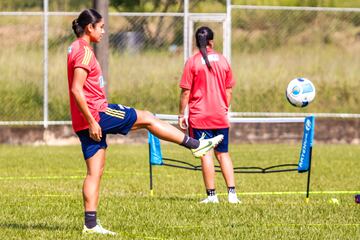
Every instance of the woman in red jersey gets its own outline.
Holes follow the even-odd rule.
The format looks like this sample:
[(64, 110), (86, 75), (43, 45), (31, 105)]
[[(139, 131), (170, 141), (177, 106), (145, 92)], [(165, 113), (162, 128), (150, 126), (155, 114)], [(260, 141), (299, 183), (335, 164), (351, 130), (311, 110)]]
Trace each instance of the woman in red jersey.
[(96, 212), (98, 205), (100, 181), (105, 166), (106, 134), (121, 134), (125, 135), (131, 130), (145, 128), (161, 139), (179, 144), (191, 150), (195, 157), (200, 157), (204, 155), (221, 141), (223, 137), (222, 135), (217, 136), (210, 140), (197, 140), (188, 136), (173, 126), (154, 117), (150, 112), (139, 110), (119, 104), (111, 104), (107, 102), (104, 90), (105, 81), (102, 75), (101, 69), (90, 44), (92, 42), (99, 43), (104, 33), (104, 21), (101, 15), (95, 9), (85, 9), (73, 22), (72, 27), (77, 38), (69, 47), (67, 60), (68, 66), (68, 80), (71, 112), (73, 128), (80, 140), (83, 153), (87, 168), (87, 174), (84, 181), (83, 188), (83, 197), (85, 213), (85, 221), (83, 233), (115, 234), (115, 233), (105, 229), (97, 222)]
[[(200, 27), (195, 33), (196, 43), (199, 51), (186, 61), (180, 85), (182, 90), (180, 100), (179, 112), (180, 111), (178, 122), (180, 127), (185, 130), (188, 128), (185, 120), (184, 113), (187, 104), (189, 108), (189, 116), (188, 120), (190, 136), (199, 139), (206, 139), (220, 134), (224, 135), (224, 140), (214, 149), (215, 155), (220, 164), (223, 175), (228, 188), (228, 201), (231, 203), (240, 203), (235, 191), (235, 184), (233, 166), (232, 161), (228, 152), (228, 141), (229, 129), (228, 110), (232, 94), (232, 89), (235, 84), (230, 65), (223, 55), (214, 51), (213, 32), (209, 27)], [(205, 156), (201, 158), (202, 164), (203, 177), (208, 197), (200, 202), (205, 203), (218, 203), (218, 198), (215, 191), (215, 170), (212, 155), (209, 151)]]

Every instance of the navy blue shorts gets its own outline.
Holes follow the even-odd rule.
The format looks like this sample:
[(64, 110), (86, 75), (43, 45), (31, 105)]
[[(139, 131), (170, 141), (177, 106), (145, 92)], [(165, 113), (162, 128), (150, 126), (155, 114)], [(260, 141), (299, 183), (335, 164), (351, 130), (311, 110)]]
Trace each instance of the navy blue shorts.
[(193, 128), (189, 131), (191, 131), (191, 136), (196, 139), (200, 139), (200, 138), (204, 132), (206, 134), (205, 139), (213, 138), (214, 137), (220, 134), (222, 134), (224, 135), (224, 139), (213, 149), (218, 152), (228, 152), (229, 131), (229, 128), (215, 129), (197, 129)]
[(102, 137), (100, 142), (95, 141), (90, 137), (88, 129), (76, 132), (80, 140), (84, 159), (87, 159), (95, 155), (98, 150), (103, 148), (107, 148), (106, 137), (107, 134), (120, 134), (125, 135), (129, 132), (136, 121), (137, 117), (135, 109), (117, 104), (109, 104), (105, 112), (99, 112), (100, 118), (99, 124), (102, 130)]

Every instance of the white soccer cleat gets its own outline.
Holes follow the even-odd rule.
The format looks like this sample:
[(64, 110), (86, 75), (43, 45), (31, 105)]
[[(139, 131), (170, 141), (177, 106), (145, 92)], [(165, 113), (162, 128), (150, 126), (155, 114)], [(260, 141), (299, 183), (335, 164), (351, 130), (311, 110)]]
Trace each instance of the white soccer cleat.
[(100, 224), (100, 222), (98, 221), (96, 226), (92, 228), (87, 228), (84, 224), (84, 227), (82, 233), (85, 234), (95, 234), (112, 235), (116, 235), (116, 233), (103, 228)]
[(238, 204), (242, 203), (240, 199), (239, 200), (236, 194), (237, 193), (229, 193), (228, 196), (228, 202), (234, 204)]
[(204, 135), (199, 139), (200, 143), (199, 147), (195, 149), (191, 149), (192, 153), (195, 156), (193, 157), (199, 158), (206, 155), (206, 153), (215, 147), (223, 140), (224, 136), (224, 135), (221, 134), (209, 139), (203, 139)]
[(201, 203), (207, 204), (208, 203), (219, 203), (219, 201), (217, 195), (213, 195), (215, 196), (209, 196), (200, 202)]

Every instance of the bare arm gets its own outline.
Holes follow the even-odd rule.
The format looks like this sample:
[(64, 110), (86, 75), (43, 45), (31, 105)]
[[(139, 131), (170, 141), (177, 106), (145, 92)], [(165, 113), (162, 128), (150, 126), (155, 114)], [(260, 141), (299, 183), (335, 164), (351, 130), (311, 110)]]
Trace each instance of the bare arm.
[(228, 106), (230, 106), (231, 101), (232, 97), (232, 88), (227, 88), (226, 90), (226, 94)]
[(85, 96), (83, 91), (83, 87), (85, 83), (87, 76), (87, 71), (81, 68), (75, 68), (74, 72), (74, 76), (71, 88), (71, 92), (74, 97), (77, 104), (80, 110), (84, 116), (89, 125), (89, 131), (90, 137), (96, 141), (100, 141), (102, 136), (102, 133), (101, 128), (97, 122), (92, 115), (88, 107)]
[(180, 97), (179, 110), (179, 114), (178, 123), (181, 129), (186, 130), (187, 128), (187, 126), (184, 115), (185, 109), (188, 103), (190, 94), (190, 90), (188, 89), (182, 89)]

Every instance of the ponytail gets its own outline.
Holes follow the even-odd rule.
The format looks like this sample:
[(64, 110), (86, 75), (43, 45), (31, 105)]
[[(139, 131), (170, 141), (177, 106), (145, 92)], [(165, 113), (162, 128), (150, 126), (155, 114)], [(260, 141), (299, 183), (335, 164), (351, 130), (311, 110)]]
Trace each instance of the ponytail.
[(80, 26), (79, 25), (77, 21), (77, 19), (76, 19), (74, 20), (73, 20), (72, 24), (72, 28), (76, 36), (79, 37), (83, 35), (84, 31), (84, 29)]
[(213, 40), (213, 32), (210, 28), (206, 27), (200, 27), (196, 32), (195, 36), (196, 40), (196, 44), (200, 51), (202, 55), (209, 70), (212, 70), (212, 68), (207, 55), (207, 50), (206, 48), (209, 43), (210, 40)]
[(101, 21), (102, 17), (95, 9), (87, 9), (83, 11), (82, 11), (77, 19), (73, 20), (72, 24), (72, 28), (76, 36), (79, 37), (83, 36), (85, 32), (85, 29), (88, 24), (93, 24), (91, 25), (95, 26), (95, 24)]

